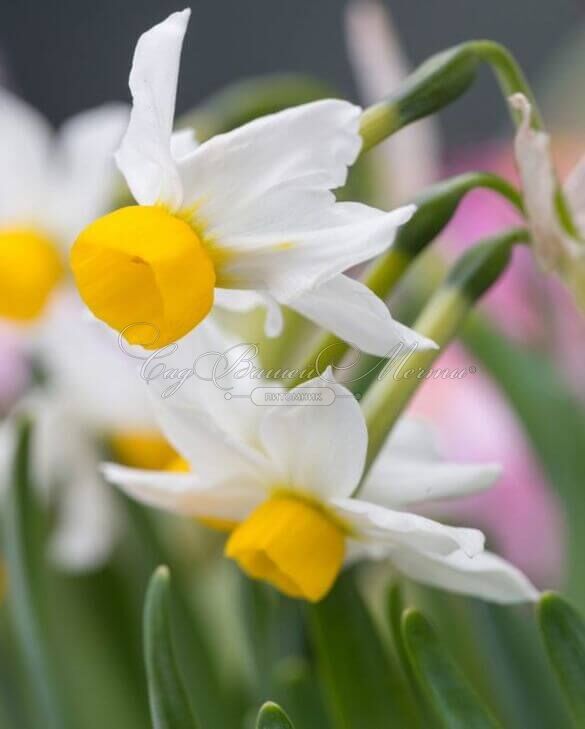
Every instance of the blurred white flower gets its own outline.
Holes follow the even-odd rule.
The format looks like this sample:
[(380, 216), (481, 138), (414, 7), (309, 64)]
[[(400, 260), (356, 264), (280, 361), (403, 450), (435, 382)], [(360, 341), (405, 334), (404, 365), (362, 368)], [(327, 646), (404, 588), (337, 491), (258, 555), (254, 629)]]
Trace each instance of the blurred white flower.
[(483, 551), (484, 537), (478, 530), (451, 527), (402, 510), (405, 506), (477, 491), (490, 485), (500, 472), (493, 466), (440, 463), (426, 433), (418, 425), (404, 424), (396, 430), (356, 496), (356, 489), (362, 480), (367, 446), (367, 431), (361, 408), (348, 390), (334, 382), (330, 371), (321, 379), (315, 379), (289, 392), (293, 401), (312, 396), (316, 388), (330, 388), (336, 397), (329, 406), (283, 404), (267, 408), (258, 406), (238, 390), (219, 408), (219, 398), (193, 396), (155, 400), (160, 426), (181, 457), (171, 472), (138, 470), (111, 464), (104, 465), (105, 477), (142, 503), (204, 520), (210, 525), (230, 532), (224, 552), (252, 577), (270, 582), (287, 595), (317, 602), (329, 591), (345, 561), (365, 556), (390, 559), (396, 567), (414, 579), (502, 603), (536, 599), (537, 592), (518, 570), (496, 556)]
[(77, 233), (91, 219), (107, 210), (112, 198), (116, 171), (113, 162), (113, 152), (122, 135), (128, 116), (127, 106), (120, 104), (111, 104), (84, 112), (72, 118), (56, 133), (38, 112), (6, 90), (0, 89), (0, 244), (0, 317), (12, 322), (28, 323), (37, 319), (60, 281), (64, 279), (66, 254)]
[[(397, 228), (412, 216), (412, 205), (386, 213), (359, 203), (337, 203), (332, 191), (345, 183), (349, 166), (355, 162), (362, 144), (359, 132), (360, 108), (344, 101), (328, 99), (263, 117), (228, 133), (217, 136), (197, 147), (184, 133), (179, 146), (172, 132), (181, 49), (190, 11), (177, 12), (141, 36), (137, 44), (130, 77), (133, 105), (129, 126), (117, 155), (118, 164), (138, 204), (123, 208), (95, 221), (80, 234), (72, 251), (72, 265), (80, 293), (92, 312), (119, 332), (142, 321), (156, 327), (158, 338), (152, 343), (151, 328), (134, 327), (125, 334), (130, 342), (154, 348), (176, 341), (194, 329), (210, 312), (217, 292), (221, 305), (243, 307), (249, 295), (257, 305), (259, 296), (286, 304), (361, 349), (379, 355), (387, 353), (399, 340), (429, 348), (433, 344), (392, 319), (386, 305), (362, 284), (343, 276), (342, 272), (381, 253), (391, 245)], [(280, 325), (278, 315), (269, 317), (273, 335)]]
[[(581, 310), (585, 312), (585, 157), (578, 162), (561, 190), (554, 170), (550, 148), (550, 138), (548, 134), (531, 128), (531, 104), (523, 94), (518, 93), (509, 98), (511, 106), (520, 112), (522, 118), (516, 135), (515, 146), (516, 159), (522, 183), (526, 213), (532, 236), (534, 252), (543, 270), (556, 273), (570, 290)], [(569, 209), (564, 213), (565, 204)]]
[[(66, 254), (77, 233), (89, 220), (107, 210), (112, 201), (118, 176), (112, 156), (128, 122), (128, 106), (114, 103), (81, 113), (68, 120), (56, 134), (38, 112), (5, 90), (0, 90), (0, 289), (0, 315), (7, 330), (14, 333), (21, 353), (38, 361), (49, 382), (25, 394), (1, 426), (0, 453), (2, 464), (2, 487), (6, 488), (8, 468), (14, 445), (14, 415), (27, 411), (35, 420), (33, 451), (35, 482), (55, 511), (56, 526), (52, 536), (51, 553), (60, 565), (77, 570), (97, 566), (109, 555), (119, 523), (112, 506), (113, 499), (98, 472), (99, 453), (97, 439), (115, 424), (152, 423), (136, 413), (129, 419), (129, 402), (136, 404), (136, 384), (127, 376), (129, 364), (120, 351), (114, 368), (115, 342), (101, 343), (85, 320), (84, 308), (66, 278)], [(26, 360), (22, 357), (19, 370), (15, 369), (5, 377), (22, 378)], [(148, 409), (141, 394), (143, 412)]]

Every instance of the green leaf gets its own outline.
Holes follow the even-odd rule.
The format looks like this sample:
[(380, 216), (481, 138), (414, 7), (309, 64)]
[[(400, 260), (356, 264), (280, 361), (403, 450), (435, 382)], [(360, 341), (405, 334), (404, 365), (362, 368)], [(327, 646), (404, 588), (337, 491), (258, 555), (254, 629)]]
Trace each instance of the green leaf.
[(126, 577), (131, 584), (140, 569), (139, 581), (134, 582), (134, 590), (144, 590), (143, 586), (157, 566), (163, 564), (169, 566), (173, 576), (173, 628), (177, 639), (175, 643), (176, 657), (188, 693), (192, 700), (196, 719), (206, 729), (221, 729), (235, 725), (241, 713), (240, 697), (231, 692), (222, 680), (217, 654), (214, 650), (213, 637), (203, 617), (204, 613), (193, 587), (198, 585), (199, 572), (198, 565), (192, 560), (186, 561), (178, 559), (175, 551), (163, 537), (158, 514), (124, 497), (124, 502), (133, 527), (134, 549), (132, 574)]
[(297, 656), (291, 656), (277, 663), (273, 673), (274, 696), (285, 706), (295, 724), (304, 729), (330, 729), (330, 727), (319, 685), (314, 669), (308, 659)]
[(321, 602), (308, 608), (313, 643), (318, 659), (318, 667), (323, 684), (333, 727), (337, 729), (357, 729), (385, 727), (392, 721), (396, 727), (411, 726), (413, 713), (406, 694), (404, 683), (389, 656), (376, 629), (372, 619), (355, 585), (353, 571), (347, 571), (340, 577), (331, 593)]
[(170, 602), (170, 574), (167, 567), (159, 567), (151, 578), (146, 597), (144, 615), (144, 647), (150, 709), (154, 729), (195, 729), (196, 724), (176, 663), (171, 634), (169, 600)]
[(9, 578), (8, 598), (14, 628), (30, 683), (32, 712), (36, 718), (35, 725), (48, 729), (62, 729), (69, 726), (62, 703), (57, 683), (57, 670), (51, 654), (45, 606), (43, 548), (41, 516), (34, 501), (29, 467), (32, 435), (32, 425), (27, 419), (20, 422), (12, 473), (12, 481), (6, 504), (4, 529), (5, 547)]
[(573, 607), (561, 597), (552, 593), (545, 593), (537, 606), (537, 614), (544, 641), (552, 664), (571, 707), (574, 715), (580, 726), (585, 725), (585, 621)]
[(283, 710), (278, 705), (271, 702), (267, 702), (262, 707), (258, 715), (257, 724), (257, 729), (294, 729), (293, 725)]
[(402, 618), (402, 632), (406, 648), (413, 671), (421, 689), (427, 697), (441, 725), (449, 729), (493, 729), (499, 725), (489, 712), (453, 662), (444, 652), (433, 628), (425, 617), (413, 608), (405, 611)]

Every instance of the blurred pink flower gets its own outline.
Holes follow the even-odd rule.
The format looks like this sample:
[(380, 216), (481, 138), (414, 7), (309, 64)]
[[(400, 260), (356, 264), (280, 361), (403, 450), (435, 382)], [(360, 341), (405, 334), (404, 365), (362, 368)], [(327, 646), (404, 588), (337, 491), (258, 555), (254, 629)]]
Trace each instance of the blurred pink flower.
[[(470, 523), (485, 531), (494, 549), (521, 569), (542, 587), (558, 586), (562, 579), (564, 556), (564, 526), (561, 505), (550, 488), (512, 412), (495, 385), (480, 369), (460, 380), (439, 379), (430, 381), (418, 392), (410, 411), (436, 424), (443, 452), (447, 458), (469, 462), (499, 462), (503, 468), (502, 478), (491, 489), (478, 495), (453, 501), (448, 515), (452, 518)], [(436, 367), (453, 369), (472, 367), (476, 364), (460, 345), (454, 343), (441, 357)]]
[(26, 388), (30, 378), (29, 362), (22, 338), (14, 328), (0, 323), (0, 417), (8, 412), (11, 407)]
[[(508, 270), (483, 299), (483, 305), (506, 334), (516, 340), (550, 353), (573, 387), (577, 396), (583, 398), (585, 391), (585, 371), (583, 367), (583, 355), (585, 351), (585, 318), (577, 309), (572, 298), (563, 285), (553, 277), (540, 271), (530, 250), (520, 247), (514, 253), (513, 261)], [(494, 234), (512, 225), (523, 223), (508, 203), (499, 196), (489, 191), (477, 190), (466, 197), (446, 232), (443, 249), (451, 256), (472, 244), (480, 238)], [(460, 155), (448, 167), (448, 175), (470, 170), (482, 170), (496, 173), (517, 184), (518, 178), (515, 168), (511, 142), (506, 144), (494, 143), (485, 146), (478, 151)], [(571, 139), (557, 140), (554, 148), (557, 167), (561, 180), (581, 155), (585, 144)]]

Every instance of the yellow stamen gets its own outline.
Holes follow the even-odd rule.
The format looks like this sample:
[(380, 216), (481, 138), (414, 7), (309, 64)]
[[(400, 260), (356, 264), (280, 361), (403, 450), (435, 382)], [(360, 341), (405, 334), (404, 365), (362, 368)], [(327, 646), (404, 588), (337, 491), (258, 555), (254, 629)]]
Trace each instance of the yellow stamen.
[(63, 268), (58, 251), (52, 242), (45, 236), (33, 230), (23, 229), (13, 229), (0, 232), (0, 316), (20, 322), (32, 321), (41, 314), (51, 293), (63, 275)]
[(251, 577), (269, 582), (286, 595), (315, 602), (323, 598), (331, 588), (342, 567), (345, 551), (345, 530), (335, 517), (329, 514), (325, 508), (308, 500), (287, 494), (281, 495), (277, 494), (258, 507), (242, 524), (232, 532), (225, 549), (226, 556), (235, 559), (243, 570)]
[(212, 262), (193, 227), (161, 206), (133, 206), (120, 209), (97, 220), (82, 231), (72, 249), (71, 264), (81, 297), (96, 316), (118, 331), (132, 344), (140, 344), (149, 349), (160, 348), (181, 338), (201, 322), (208, 313), (213, 303), (216, 276)]
[(178, 457), (177, 453), (167, 440), (156, 431), (146, 430), (128, 430), (114, 433), (110, 439), (110, 443), (116, 460), (129, 467), (153, 470), (160, 470), (167, 469), (170, 463), (174, 462)]

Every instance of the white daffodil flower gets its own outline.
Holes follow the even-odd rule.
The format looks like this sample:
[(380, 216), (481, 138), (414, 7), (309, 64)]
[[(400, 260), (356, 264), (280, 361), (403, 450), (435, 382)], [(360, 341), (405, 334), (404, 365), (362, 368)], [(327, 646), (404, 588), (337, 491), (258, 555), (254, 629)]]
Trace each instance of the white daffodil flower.
[(4, 466), (2, 484), (6, 489), (9, 464), (14, 448), (14, 419), (21, 412), (33, 418), (32, 467), (35, 484), (54, 510), (56, 519), (49, 546), (51, 556), (61, 568), (78, 571), (99, 567), (108, 559), (120, 533), (120, 516), (111, 492), (98, 470), (103, 444), (108, 443), (115, 457), (122, 462), (143, 467), (164, 467), (177, 456), (158, 430), (135, 360), (122, 352), (103, 325), (91, 319), (74, 291), (62, 292), (52, 300), (35, 333), (34, 349), (41, 362), (47, 383), (37, 387), (18, 403), (13, 414), (5, 421), (0, 438), (0, 460)]
[(29, 324), (40, 318), (51, 295), (64, 277), (67, 252), (76, 235), (89, 220), (106, 211), (111, 200), (116, 172), (112, 155), (121, 138), (128, 119), (128, 108), (122, 104), (111, 104), (84, 112), (72, 118), (56, 133), (39, 113), (4, 89), (0, 89), (0, 264), (0, 317), (18, 325)]
[[(362, 144), (359, 132), (360, 107), (331, 98), (260, 118), (229, 133), (218, 135), (197, 147), (187, 134), (178, 146), (172, 135), (181, 48), (190, 13), (189, 9), (172, 15), (142, 35), (137, 44), (129, 82), (133, 100), (131, 119), (116, 160), (137, 203), (101, 217), (83, 231), (73, 247), (71, 262), (81, 296), (96, 316), (127, 337), (128, 342), (155, 349), (180, 339), (205, 319), (218, 296), (218, 303), (246, 308), (246, 293), (253, 304), (271, 299), (287, 305), (365, 351), (383, 356), (399, 341), (430, 348), (434, 344), (394, 321), (384, 303), (363, 285), (342, 274), (351, 266), (375, 257), (391, 245), (397, 228), (411, 217), (412, 205), (388, 213), (357, 203), (337, 203), (332, 191), (345, 183), (349, 166), (355, 162)], [(270, 316), (272, 334), (278, 329), (278, 316)], [(152, 342), (152, 326), (159, 334)], [(133, 325), (141, 323), (151, 325), (145, 329)]]
[[(581, 310), (585, 311), (585, 156), (577, 163), (562, 189), (564, 203), (560, 203), (560, 190), (552, 160), (549, 134), (531, 128), (531, 104), (523, 94), (518, 93), (509, 98), (511, 106), (520, 113), (522, 118), (515, 138), (515, 153), (522, 184), (526, 214), (531, 232), (535, 254), (543, 270), (557, 273), (570, 290)], [(566, 204), (574, 231), (569, 232), (567, 222), (562, 220), (562, 204)]]
[[(537, 593), (523, 575), (507, 563), (483, 551), (484, 537), (478, 530), (451, 527), (401, 509), (406, 504), (473, 491), (490, 485), (496, 474), (492, 466), (462, 466), (437, 462), (423, 440), (400, 430), (388, 443), (387, 451), (365, 480), (358, 497), (354, 495), (363, 475), (368, 439), (364, 418), (358, 403), (347, 389), (335, 383), (329, 370), (323, 379), (315, 379), (289, 392), (285, 404), (269, 407), (254, 406), (249, 399), (233, 397), (220, 409), (212, 398), (191, 401), (167, 399), (157, 401), (157, 415), (162, 430), (182, 458), (170, 472), (152, 472), (108, 464), (103, 468), (106, 478), (143, 503), (203, 520), (210, 525), (230, 532), (224, 551), (251, 577), (267, 581), (289, 596), (317, 602), (327, 594), (346, 560), (362, 555), (385, 556), (412, 578), (497, 601), (510, 602), (535, 599)], [(332, 404), (320, 406), (298, 403), (323, 392), (335, 397)]]

